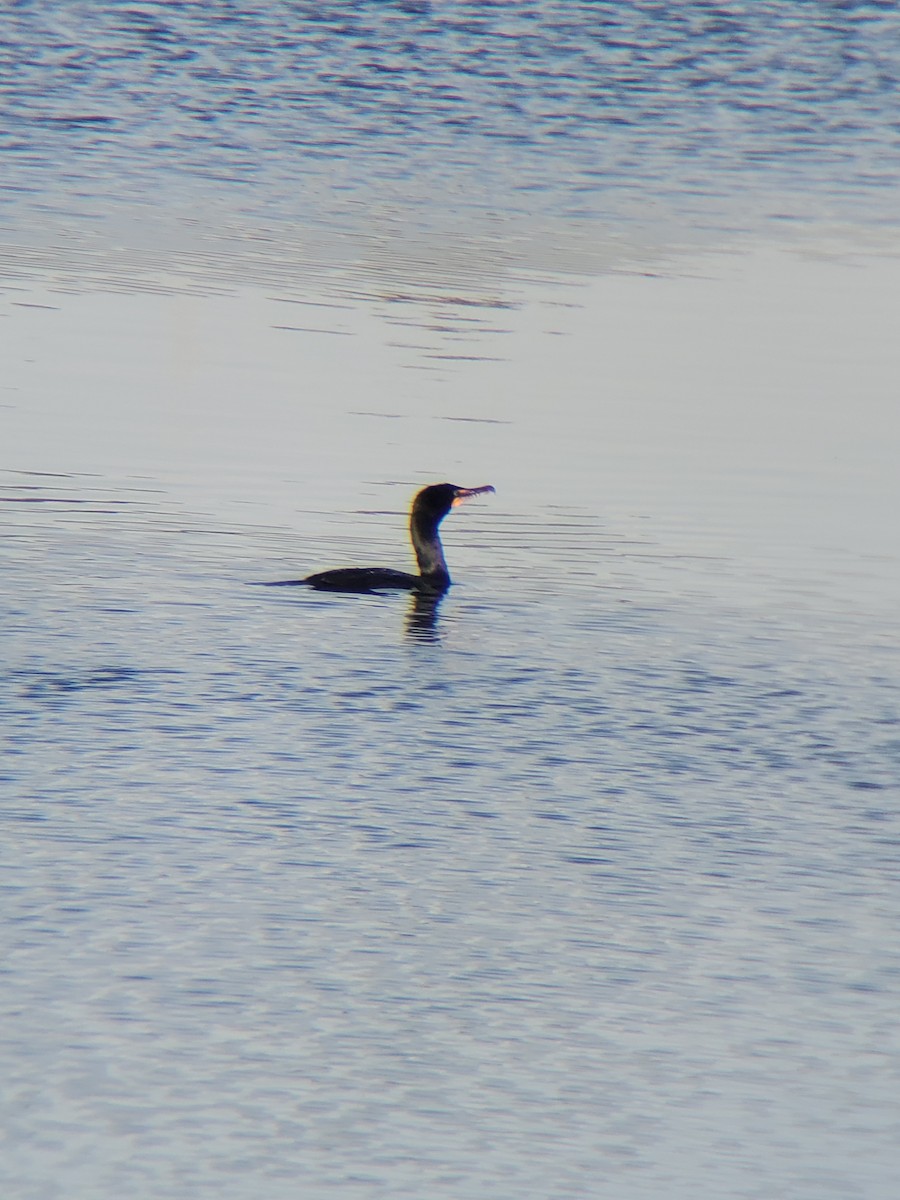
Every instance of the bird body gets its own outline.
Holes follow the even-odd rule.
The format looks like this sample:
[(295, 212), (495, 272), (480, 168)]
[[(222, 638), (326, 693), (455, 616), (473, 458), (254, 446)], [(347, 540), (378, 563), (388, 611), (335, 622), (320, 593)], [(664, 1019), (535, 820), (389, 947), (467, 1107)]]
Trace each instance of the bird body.
[(369, 592), (384, 589), (418, 590), (422, 583), (421, 576), (388, 568), (370, 567), (352, 567), (331, 569), (314, 574), (300, 581), (318, 590), (349, 592)]

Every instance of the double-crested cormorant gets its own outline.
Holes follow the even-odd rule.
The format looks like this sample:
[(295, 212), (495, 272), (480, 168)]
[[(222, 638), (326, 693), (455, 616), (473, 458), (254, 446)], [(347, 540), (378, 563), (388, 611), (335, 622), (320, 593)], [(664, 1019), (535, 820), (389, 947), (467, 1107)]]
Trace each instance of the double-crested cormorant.
[(409, 526), (411, 539), (419, 568), (419, 575), (386, 568), (339, 568), (314, 574), (299, 582), (320, 590), (347, 592), (369, 592), (384, 589), (400, 589), (439, 596), (449, 588), (451, 582), (439, 534), (439, 525), (451, 508), (474, 496), (494, 492), (493, 485), (465, 488), (447, 483), (429, 485), (415, 496), (411, 509)]

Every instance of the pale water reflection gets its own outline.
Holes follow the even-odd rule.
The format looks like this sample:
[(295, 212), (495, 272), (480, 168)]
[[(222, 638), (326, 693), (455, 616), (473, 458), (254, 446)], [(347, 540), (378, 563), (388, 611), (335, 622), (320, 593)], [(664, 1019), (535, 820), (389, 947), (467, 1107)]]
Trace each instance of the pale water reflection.
[[(435, 324), (433, 298), (408, 295), (403, 307), (414, 336), (399, 344), (390, 334), (392, 314), (366, 298), (333, 303), (334, 292), (306, 294), (302, 321), (286, 321), (284, 298), (246, 289), (225, 296), (66, 294), (48, 286), (18, 288), (3, 305), (8, 346), (3, 414), (6, 467), (98, 478), (108, 490), (158, 488), (212, 520), (294, 530), (300, 537), (326, 540), (286, 552), (285, 569), (296, 575), (332, 561), (406, 563), (405, 508), (415, 487), (447, 478), (495, 478), (508, 522), (525, 521), (521, 539), (512, 527), (488, 552), (522, 587), (523, 556), (545, 555), (544, 538), (532, 539), (530, 522), (560, 520), (540, 570), (604, 580), (610, 558), (584, 540), (605, 530), (666, 546), (664, 551), (756, 565), (740, 587), (785, 586), (811, 573), (852, 601), (864, 576), (865, 601), (892, 607), (897, 582), (896, 477), (898, 349), (893, 333), (899, 259), (769, 253), (663, 264), (656, 273), (514, 281), (501, 328), (471, 320), (485, 296), (444, 296), (445, 317)], [(471, 321), (464, 354), (456, 354), (459, 315)], [(479, 535), (481, 515), (465, 531)]]

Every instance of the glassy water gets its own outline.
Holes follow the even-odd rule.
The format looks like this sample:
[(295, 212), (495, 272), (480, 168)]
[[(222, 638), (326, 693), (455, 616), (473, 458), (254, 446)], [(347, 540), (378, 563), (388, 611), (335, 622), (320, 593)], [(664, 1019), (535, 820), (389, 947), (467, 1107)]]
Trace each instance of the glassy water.
[[(893, 1197), (897, 1179), (900, 686), (895, 225), (897, 16), (894, 5), (104, 5), (33, 3), (8, 7), (2, 76), (6, 102), (0, 491), (2, 591), (2, 1196), (14, 1198), (296, 1197)], [(258, 585), (348, 563), (408, 567), (404, 514), (416, 488), (440, 478), (499, 490), (447, 517), (443, 539), (455, 586), (431, 612), (400, 596), (335, 596)], [(802, 230), (803, 253), (783, 249), (785, 217)]]

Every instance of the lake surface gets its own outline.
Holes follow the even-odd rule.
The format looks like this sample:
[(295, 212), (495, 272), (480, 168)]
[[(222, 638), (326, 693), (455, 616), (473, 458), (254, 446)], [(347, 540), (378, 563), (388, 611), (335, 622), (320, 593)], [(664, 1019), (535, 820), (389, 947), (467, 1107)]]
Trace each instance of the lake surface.
[[(2, 54), (0, 548), (3, 571), (0, 952), (1, 1193), (12, 1200), (370, 1198), (894, 1198), (900, 1162), (900, 868), (900, 472), (896, 103), (900, 23), (894, 4), (661, 4), (59, 5), (10, 5)], [(342, 564), (409, 565), (405, 513), (418, 487), (441, 479), (498, 489), (448, 516), (442, 531), (455, 586), (432, 612), (399, 595), (337, 596), (259, 585)]]

